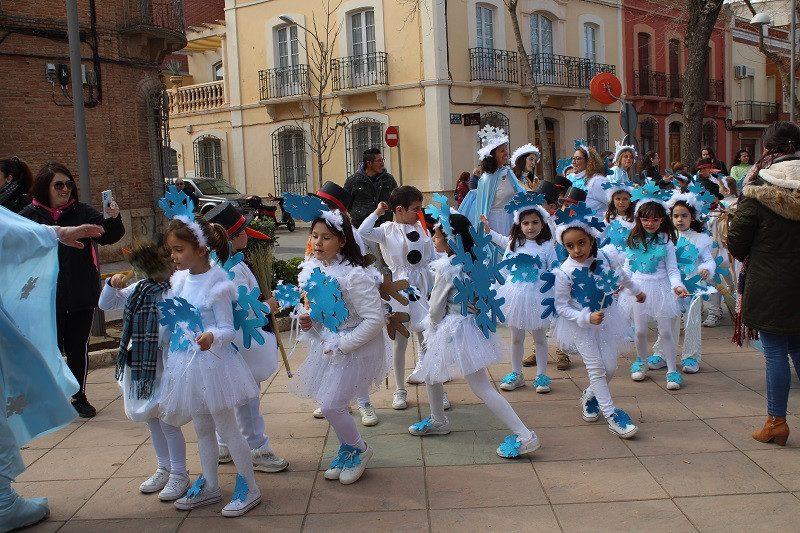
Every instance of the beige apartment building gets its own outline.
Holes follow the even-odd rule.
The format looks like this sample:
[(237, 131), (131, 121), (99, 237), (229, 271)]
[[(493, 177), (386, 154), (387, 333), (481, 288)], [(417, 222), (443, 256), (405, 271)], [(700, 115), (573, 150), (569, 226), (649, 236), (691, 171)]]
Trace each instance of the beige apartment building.
[[(510, 19), (502, 0), (420, 0), (416, 3), (393, 0), (343, 0), (332, 16), (340, 29), (331, 50), (332, 80), (324, 95), (345, 128), (320, 177), (314, 156), (307, 143), (315, 93), (309, 79), (309, 53), (314, 38), (306, 29), (323, 24), (326, 0), (225, 0), (225, 20), (198, 28), (187, 28), (189, 76), (171, 90), (170, 133), (174, 174), (221, 177), (247, 193), (263, 195), (286, 190), (301, 193), (314, 190), (322, 180), (342, 182), (359, 167), (363, 150), (372, 147), (382, 148), (387, 168), (401, 183), (413, 185), (426, 192), (454, 190), (457, 175), (477, 165), (478, 131), (485, 123), (502, 127), (509, 133), (511, 149), (528, 142), (538, 143), (530, 92), (522, 87), (521, 61), (530, 61), (545, 109), (546, 125), (556, 159), (571, 155), (574, 139), (583, 137), (602, 151), (621, 138), (617, 104), (602, 106), (589, 95), (590, 79), (600, 71), (622, 72), (621, 3), (617, 1), (520, 0), (520, 24), (527, 57), (519, 56)], [(385, 128), (391, 125), (399, 129), (399, 147), (389, 148), (384, 141)], [(334, 35), (317, 35), (322, 42), (331, 43)]]

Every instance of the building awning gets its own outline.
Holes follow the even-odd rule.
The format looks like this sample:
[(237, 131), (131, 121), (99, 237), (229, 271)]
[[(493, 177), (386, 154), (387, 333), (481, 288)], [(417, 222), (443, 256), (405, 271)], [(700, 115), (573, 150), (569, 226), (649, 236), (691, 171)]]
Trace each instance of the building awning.
[(197, 39), (189, 40), (186, 46), (180, 51), (185, 52), (201, 52), (220, 49), (222, 48), (221, 36), (208, 36)]

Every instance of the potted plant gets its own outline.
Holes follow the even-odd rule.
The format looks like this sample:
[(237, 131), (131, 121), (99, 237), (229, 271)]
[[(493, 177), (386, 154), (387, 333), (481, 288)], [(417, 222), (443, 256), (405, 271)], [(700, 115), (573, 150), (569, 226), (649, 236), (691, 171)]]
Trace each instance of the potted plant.
[(170, 73), (170, 81), (173, 87), (180, 87), (182, 83), (182, 77), (181, 72), (182, 66), (181, 62), (175, 59), (172, 59), (165, 64), (165, 70)]

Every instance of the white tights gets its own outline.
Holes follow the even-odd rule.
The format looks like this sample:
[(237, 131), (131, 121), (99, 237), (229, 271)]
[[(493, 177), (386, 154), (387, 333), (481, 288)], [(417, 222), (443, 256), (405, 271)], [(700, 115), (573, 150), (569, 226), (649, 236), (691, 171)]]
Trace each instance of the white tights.
[(163, 468), (173, 473), (187, 474), (186, 461), (186, 444), (182, 431), (180, 427), (170, 425), (156, 417), (147, 420), (151, 438), (158, 462), (158, 466)]
[[(546, 369), (549, 355), (548, 350), (548, 345), (546, 333), (546, 328), (531, 330), (531, 335), (534, 341), (536, 355), (537, 375), (546, 375)], [(511, 352), (512, 358), (512, 372), (521, 373), (524, 348), (525, 330), (519, 329), (511, 328), (512, 336)]]
[(218, 465), (219, 451), (216, 435), (217, 431), (227, 444), (238, 473), (244, 478), (250, 489), (257, 489), (252, 462), (251, 452), (245, 439), (239, 430), (233, 407), (211, 414), (197, 414), (192, 418), (198, 439), (198, 445), (203, 475), (206, 481), (206, 486), (212, 490), (218, 487)]
[(335, 431), (338, 439), (340, 443), (350, 445), (358, 448), (362, 450), (366, 449), (366, 445), (360, 433), (353, 417), (348, 411), (348, 407), (346, 403), (345, 405), (326, 405), (321, 408), (322, 412)]
[[(660, 340), (661, 351), (666, 362), (668, 372), (673, 372), (677, 370), (676, 357), (677, 359), (677, 350), (672, 328), (672, 318), (663, 318), (656, 318)], [(644, 361), (648, 356), (648, 327), (649, 315), (634, 310), (633, 315), (635, 330), (635, 345), (637, 357)]]
[[(405, 374), (406, 350), (410, 337), (408, 338), (398, 334), (392, 343), (393, 347), (393, 360), (394, 372), (396, 383), (396, 390), (405, 390)], [(423, 339), (422, 332), (416, 332), (418, 344), (421, 350)], [(422, 356), (420, 352), (420, 360)]]
[[(524, 439), (534, 433), (525, 426), (508, 402), (492, 385), (484, 369), (465, 376), (467, 382), (471, 389), (502, 422), (514, 433)], [(431, 414), (433, 423), (441, 423), (446, 419), (443, 406), (444, 388), (442, 383), (426, 384)]]
[(584, 362), (590, 382), (587, 392), (596, 397), (601, 411), (605, 417), (611, 416), (615, 409), (608, 384), (613, 377), (617, 368), (618, 355), (616, 346), (611, 346), (603, 340), (595, 328), (592, 341), (581, 347), (580, 355)]

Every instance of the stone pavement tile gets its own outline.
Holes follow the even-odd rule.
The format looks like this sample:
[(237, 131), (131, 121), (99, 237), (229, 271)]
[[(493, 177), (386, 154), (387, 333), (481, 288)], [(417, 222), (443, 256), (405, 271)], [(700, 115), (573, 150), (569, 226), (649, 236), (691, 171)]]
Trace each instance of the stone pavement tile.
[[(149, 478), (157, 469), (157, 459), (150, 440), (137, 449), (111, 477), (140, 477), (142, 482)], [(186, 448), (187, 468), (192, 477), (200, 473), (202, 469), (200, 463), (198, 450), (196, 442), (187, 442)]]
[(276, 439), (270, 438), (270, 445), (277, 455), (284, 458), (289, 461), (289, 471), (316, 471), (318, 467), (325, 442), (325, 437), (314, 437), (312, 438), (294, 439), (284, 438)]
[(656, 423), (643, 423), (639, 425), (639, 432), (635, 438), (624, 441), (636, 456), (664, 455), (694, 453), (724, 451), (732, 451), (736, 448), (701, 420), (690, 420), (688, 421), (664, 421)]
[(594, 502), (666, 498), (667, 494), (659, 486), (650, 474), (638, 460), (631, 458), (576, 461), (561, 461), (533, 463), (551, 504)]
[[(764, 368), (758, 368), (760, 369), (726, 371), (726, 374), (733, 379), (737, 380), (750, 389), (760, 392), (766, 391), (766, 374)], [(791, 373), (790, 389), (796, 389), (800, 388), (800, 382), (795, 373)]]
[(184, 517), (176, 517), (172, 518), (164, 518), (113, 520), (74, 520), (67, 523), (60, 531), (63, 533), (106, 533), (112, 531), (118, 533), (147, 531), (149, 533), (171, 533), (177, 531)]
[(457, 509), (479, 507), (518, 506), (546, 504), (547, 500), (535, 473), (529, 462), (520, 462), (515, 464), (428, 467), (425, 473), (430, 509)]
[(108, 478), (136, 451), (137, 446), (97, 446), (89, 449), (85, 448), (54, 449), (43, 456), (18, 477), (17, 481), (41, 481)]
[(699, 530), (705, 533), (729, 533), (733, 531), (794, 531), (800, 521), (800, 506), (797, 499), (789, 493), (782, 494), (758, 494), (684, 498), (676, 498), (675, 502)]
[[(683, 382), (680, 389), (676, 391), (668, 391), (672, 394), (679, 395), (700, 393), (705, 394), (717, 392), (726, 392), (731, 391), (733, 392), (749, 390), (746, 386), (729, 376), (721, 372), (701, 372), (694, 374), (683, 374)], [(662, 373), (660, 377), (657, 379), (657, 383), (666, 391), (666, 381), (665, 374), (660, 371), (650, 371), (651, 378), (655, 378), (657, 373)]]
[(754, 450), (745, 452), (747, 456), (762, 468), (776, 480), (791, 491), (800, 491), (800, 449), (794, 448), (784, 448), (776, 446), (768, 450)]
[[(532, 383), (535, 378), (535, 373), (525, 374), (526, 386), (510, 391), (500, 391), (510, 404), (515, 404), (521, 402), (545, 402), (557, 400), (563, 400), (580, 397), (582, 390), (573, 380), (565, 376), (547, 376), (551, 378), (551, 391), (548, 393), (536, 393)], [(499, 387), (499, 380), (496, 385)]]
[(113, 420), (128, 420), (124, 412), (124, 402), (121, 397), (115, 400), (91, 400), (92, 405), (96, 408), (97, 412), (96, 416), (87, 420), (86, 424), (94, 423), (98, 424), (107, 422)]
[[(114, 383), (117, 381), (114, 379), (115, 367), (113, 366), (104, 367), (90, 370), (87, 376), (87, 384), (108, 383)], [(91, 387), (87, 386), (88, 391), (91, 392)]]
[(313, 412), (317, 407), (313, 400), (298, 397), (290, 393), (274, 393), (268, 392), (262, 396), (260, 403), (261, 411), (268, 419), (269, 414), (278, 413), (300, 413), (309, 414)]
[(583, 426), (559, 428), (558, 427), (538, 429), (533, 426), (541, 440), (543, 446), (529, 457), (535, 462), (609, 458), (618, 457), (632, 457), (633, 453), (628, 448), (623, 441), (609, 432), (606, 422), (593, 423), (583, 422)]
[[(249, 512), (247, 516), (285, 515), (300, 514), (306, 512), (315, 477), (315, 472), (296, 472), (286, 471), (277, 474), (256, 473), (256, 481), (262, 493), (262, 503)], [(231, 500), (235, 485), (235, 473), (219, 474), (219, 483), (222, 490), (222, 499), (220, 503), (199, 508), (190, 512), (190, 518), (218, 516), (223, 507)]]
[(531, 531), (542, 532), (560, 532), (561, 530), (550, 506), (546, 505), (534, 506), (496, 507), (469, 509), (447, 509), (430, 511), (431, 521), (431, 531), (446, 533), (457, 531), (492, 531), (515, 532)]
[(764, 397), (752, 391), (745, 390), (736, 392), (728, 392), (704, 393), (697, 391), (698, 393), (678, 395), (674, 396), (683, 404), (699, 417), (704, 419), (743, 416), (753, 416), (764, 413), (766, 409), (766, 402)]
[(485, 404), (474, 404), (470, 405), (463, 405), (452, 407), (451, 410), (445, 412), (451, 424), (452, 431), (483, 430), (506, 429), (506, 427), (491, 411)]
[(581, 413), (579, 403), (579, 396), (576, 395), (574, 399), (561, 400), (544, 402), (527, 402), (514, 404), (514, 410), (521, 419), (539, 432), (540, 428), (574, 426), (581, 426), (587, 424), (581, 418)]
[(55, 521), (69, 520), (95, 493), (105, 481), (104, 479), (92, 479), (89, 480), (51, 481), (37, 482), (22, 482), (14, 483), (13, 487), (21, 496), (29, 498), (47, 496), (50, 511), (50, 520)]
[[(369, 468), (414, 467), (419, 467), (423, 466), (422, 452), (420, 438), (411, 435), (406, 432), (405, 434), (397, 434), (383, 435), (377, 434), (369, 436), (363, 433), (363, 438), (374, 450), (374, 454), (369, 464)], [(327, 441), (323, 456), (323, 460), (319, 468), (323, 471), (327, 469), (330, 462), (335, 456), (340, 446), (339, 441), (333, 435)]]
[(74, 432), (57, 445), (56, 449), (77, 448), (93, 448), (99, 443), (108, 446), (131, 445), (140, 445), (148, 439), (150, 434), (148, 427), (145, 423), (133, 423), (128, 420), (106, 420), (99, 424), (89, 423), (79, 431)]
[[(496, 449), (510, 432), (506, 430), (472, 431), (466, 431), (452, 432), (447, 435), (432, 435), (424, 437), (416, 437), (409, 435), (409, 437), (422, 440), (423, 455), (426, 466), (491, 464), (489, 463), (506, 463), (510, 460), (499, 457), (496, 453)], [(522, 456), (512, 462), (518, 462), (529, 461)]]
[(23, 533), (54, 533), (60, 529), (66, 522), (54, 521), (46, 517), (44, 520), (30, 526), (16, 531)]
[(310, 411), (306, 416), (288, 413), (284, 414), (272, 414), (268, 416), (267, 421), (270, 438), (295, 438), (318, 437), (324, 437), (328, 432), (330, 425), (323, 420), (314, 420)]
[(143, 480), (139, 477), (133, 478), (109, 478), (75, 515), (74, 518), (79, 520), (112, 519), (181, 518), (181, 514), (171, 502), (161, 502), (158, 498), (158, 494), (142, 494), (139, 490), (139, 486)]
[(24, 465), (29, 466), (44, 455), (49, 450), (43, 449), (30, 449), (26, 447), (19, 450), (22, 456)]
[(122, 390), (118, 383), (115, 381), (109, 383), (105, 382), (101, 383), (93, 384), (87, 387), (87, 396), (93, 405), (95, 400), (113, 400), (121, 398)]
[(85, 423), (85, 419), (79, 419), (79, 418), (57, 431), (46, 434), (39, 437), (28, 443), (24, 448), (29, 449), (43, 449), (48, 450), (55, 446), (62, 441), (79, 428)]
[(765, 366), (764, 357), (758, 352), (753, 352), (741, 353), (738, 351), (733, 351), (729, 349), (727, 352), (719, 353), (703, 353), (701, 364), (701, 370), (706, 362), (718, 370), (724, 372), (739, 370), (747, 370), (760, 369), (763, 373)]
[(245, 516), (234, 518), (227, 518), (220, 515), (196, 517), (192, 515), (185, 519), (178, 530), (181, 533), (195, 533), (199, 531), (206, 533), (230, 533), (233, 529), (237, 532), (261, 532), (265, 531), (276, 532), (297, 532), (301, 530), (304, 515), (265, 516), (253, 515), (252, 511)]
[[(705, 422), (740, 450), (774, 449), (777, 446), (773, 443), (762, 443), (752, 438), (752, 433), (762, 428), (766, 419), (766, 415), (758, 415), (760, 416), (728, 418), (717, 418), (705, 420)], [(794, 437), (790, 434), (787, 444), (787, 448), (800, 446), (800, 439)], [(800, 427), (800, 418), (789, 416), (787, 421), (791, 427)]]
[(731, 452), (721, 452), (642, 457), (641, 461), (663, 488), (673, 497), (752, 493), (781, 491), (786, 490), (739, 450)]
[(652, 393), (638, 396), (633, 398), (613, 396), (615, 406), (625, 410), (635, 423), (688, 420), (696, 420), (698, 417), (680, 402), (677, 397), (662, 390), (657, 393)]
[[(408, 435), (408, 427), (422, 419), (418, 408), (410, 405), (407, 409), (403, 410), (383, 409), (376, 409), (376, 414), (380, 422), (375, 426), (368, 427), (361, 425), (361, 419), (360, 414), (357, 409), (354, 409), (354, 416), (361, 432), (365, 439), (377, 435)], [(430, 412), (427, 402), (427, 397), (426, 402), (422, 407), (423, 417), (428, 417)], [(331, 435), (335, 434), (332, 430)]]
[[(656, 371), (650, 371), (647, 378), (641, 382), (635, 382), (630, 379), (629, 364), (624, 366), (620, 363), (617, 372), (609, 385), (610, 390), (613, 398), (626, 396), (645, 397), (649, 395), (657, 395), (663, 391), (657, 382), (650, 378), (658, 378)], [(579, 390), (576, 400), (579, 398), (582, 391), (588, 387), (589, 383), (588, 377), (585, 372), (583, 374), (574, 378)]]
[(390, 511), (384, 512), (343, 512), (348, 510), (345, 506), (339, 512), (328, 514), (308, 514), (303, 528), (303, 532), (315, 532), (328, 533), (334, 531), (345, 531), (352, 533), (397, 532), (428, 531), (428, 516), (425, 510)]
[(363, 477), (352, 485), (343, 485), (336, 480), (326, 480), (323, 476), (323, 472), (318, 472), (312, 493), (309, 513), (337, 513), (342, 511), (355, 512), (404, 510), (424, 510), (426, 506), (424, 472), (424, 468), (367, 468)]
[(553, 508), (564, 531), (591, 531), (595, 533), (617, 533), (623, 531), (646, 531), (650, 533), (662, 532), (667, 533), (692, 532), (697, 531), (670, 499), (627, 502), (614, 502), (554, 505)]
[[(444, 385), (445, 390), (447, 393), (449, 401), (454, 405), (475, 404), (483, 403), (481, 399), (477, 397), (466, 383), (456, 383), (450, 382)], [(427, 391), (423, 388), (419, 393), (419, 402), (423, 405), (427, 405), (428, 403)], [(426, 411), (423, 406), (423, 412)]]

